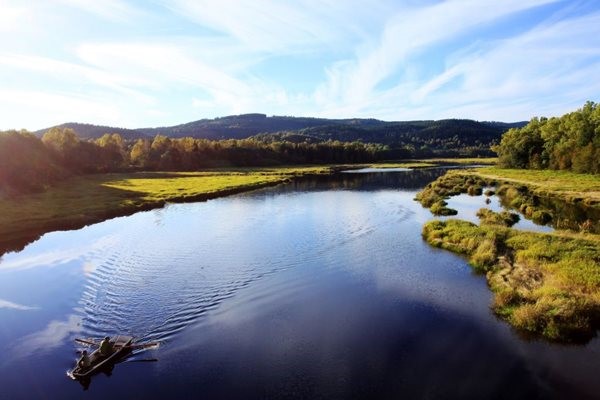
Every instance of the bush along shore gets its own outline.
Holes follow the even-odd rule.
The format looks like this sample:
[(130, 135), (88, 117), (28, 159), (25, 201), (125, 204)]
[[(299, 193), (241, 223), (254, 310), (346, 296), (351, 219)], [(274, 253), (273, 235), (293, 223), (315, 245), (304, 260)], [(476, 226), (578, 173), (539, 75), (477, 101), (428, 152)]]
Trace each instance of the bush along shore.
[[(562, 342), (585, 342), (595, 336), (600, 326), (600, 235), (589, 233), (595, 224), (587, 220), (569, 225), (570, 231), (559, 231), (548, 234), (521, 231), (509, 228), (519, 220), (519, 215), (509, 211), (496, 212), (483, 208), (477, 214), (480, 220), (480, 225), (461, 220), (431, 221), (423, 226), (422, 236), (431, 245), (449, 250), (466, 256), (475, 270), (486, 274), (487, 281), (494, 294), (493, 311), (520, 331)], [(430, 184), (415, 198), (437, 215), (451, 215), (455, 210), (447, 209), (445, 200), (454, 195), (465, 193), (475, 195), (491, 186), (495, 186), (497, 190), (487, 189), (485, 194), (490, 196), (497, 191), (503, 202), (538, 222), (560, 221), (560, 207), (546, 208), (547, 200), (537, 195), (535, 188), (514, 179), (507, 181), (497, 175), (481, 176), (478, 171), (452, 171)], [(560, 193), (552, 193), (557, 203), (568, 201), (568, 191), (564, 196)], [(599, 210), (592, 207), (591, 213)]]

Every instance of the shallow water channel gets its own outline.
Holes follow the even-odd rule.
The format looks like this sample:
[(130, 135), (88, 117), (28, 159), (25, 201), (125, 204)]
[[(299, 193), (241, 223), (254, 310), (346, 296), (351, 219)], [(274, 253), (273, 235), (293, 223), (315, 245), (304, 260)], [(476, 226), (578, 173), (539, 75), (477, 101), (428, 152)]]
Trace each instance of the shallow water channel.
[[(584, 346), (561, 345), (523, 338), (490, 312), (491, 296), (483, 276), (475, 275), (462, 257), (429, 246), (420, 238), (421, 227), (432, 215), (413, 200), (415, 193), (444, 170), (429, 170), (356, 173), (308, 180), (200, 203), (170, 205), (165, 208), (106, 221), (75, 231), (48, 233), (18, 253), (5, 254), (0, 261), (0, 393), (1, 399), (234, 398), (592, 398), (600, 396), (600, 342), (597, 338)], [(77, 359), (75, 338), (125, 334), (162, 343), (158, 349), (142, 352), (115, 366), (111, 373), (95, 375), (87, 389), (65, 375)], [(456, 199), (451, 206), (466, 214), (485, 198)]]

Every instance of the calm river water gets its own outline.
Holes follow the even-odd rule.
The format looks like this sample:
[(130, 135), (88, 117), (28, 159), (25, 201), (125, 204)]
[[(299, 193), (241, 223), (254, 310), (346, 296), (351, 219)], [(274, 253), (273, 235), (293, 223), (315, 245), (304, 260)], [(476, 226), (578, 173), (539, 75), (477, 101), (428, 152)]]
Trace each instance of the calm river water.
[[(419, 188), (440, 174), (441, 169), (340, 175), (316, 180), (309, 180), (202, 203), (180, 204), (99, 223), (76, 231), (50, 233), (18, 253), (5, 254), (0, 265), (0, 399), (107, 399), (202, 398), (210, 399), (297, 398), (592, 398), (600, 396), (600, 341), (596, 339), (584, 346), (566, 346), (522, 338), (490, 312), (491, 296), (483, 276), (477, 276), (460, 256), (428, 246), (420, 237), (421, 225), (432, 216), (412, 199)], [(95, 375), (87, 389), (65, 375), (77, 359), (76, 337), (96, 337), (121, 333), (161, 343), (160, 348), (142, 352), (115, 366), (111, 374)], [(454, 206), (475, 210), (484, 199), (456, 200)]]

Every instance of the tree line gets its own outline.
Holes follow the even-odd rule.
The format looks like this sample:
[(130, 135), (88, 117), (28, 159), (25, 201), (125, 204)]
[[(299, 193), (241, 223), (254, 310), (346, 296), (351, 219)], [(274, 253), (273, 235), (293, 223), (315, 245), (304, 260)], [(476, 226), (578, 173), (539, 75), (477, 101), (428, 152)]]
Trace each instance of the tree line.
[(559, 117), (547, 118), (534, 118), (525, 126), (521, 128), (512, 128), (504, 134), (499, 145), (492, 147), (499, 157), (499, 162), (501, 166), (512, 168), (568, 170), (581, 173), (600, 173), (600, 108), (598, 104), (593, 102), (587, 102), (582, 108)]
[(106, 134), (96, 140), (81, 140), (73, 130), (68, 128), (52, 128), (40, 138), (27, 131), (9, 131), (0, 133), (0, 196), (10, 194), (44, 190), (47, 186), (70, 175), (81, 174), (133, 171), (191, 171), (205, 168), (220, 167), (270, 166), (284, 164), (319, 164), (372, 162), (384, 159), (390, 151), (386, 145), (356, 142), (327, 141), (318, 143), (297, 143), (282, 141), (266, 142), (252, 138), (244, 139), (213, 140), (189, 138), (172, 139), (159, 134), (152, 139), (124, 140), (120, 134)]

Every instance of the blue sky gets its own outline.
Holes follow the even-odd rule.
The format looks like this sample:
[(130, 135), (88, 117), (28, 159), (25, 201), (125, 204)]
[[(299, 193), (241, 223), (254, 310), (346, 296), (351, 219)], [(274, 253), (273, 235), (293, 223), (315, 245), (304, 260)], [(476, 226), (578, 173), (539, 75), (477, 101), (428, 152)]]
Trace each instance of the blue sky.
[(69, 121), (128, 127), (166, 126), (204, 118), (251, 112), (279, 115), (333, 117), (370, 117), (388, 120), (459, 118), (508, 121), (527, 120), (536, 115), (557, 116), (580, 107), (587, 100), (600, 101), (600, 1), (517, 0), (458, 0), (454, 1), (410, 0), (373, 1), (167, 0), (139, 1), (111, 0), (0, 0), (0, 129), (38, 129)]

